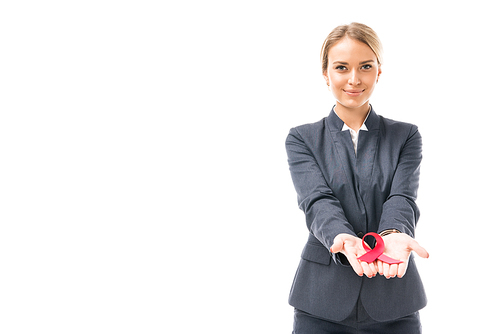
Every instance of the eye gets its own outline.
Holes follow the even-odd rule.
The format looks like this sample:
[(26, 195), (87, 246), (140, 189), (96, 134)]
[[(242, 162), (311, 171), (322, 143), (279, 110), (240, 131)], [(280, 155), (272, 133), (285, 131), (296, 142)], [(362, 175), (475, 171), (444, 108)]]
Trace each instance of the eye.
[(372, 65), (366, 64), (367, 65), (363, 65), (362, 68), (362, 69), (367, 70), (371, 69), (372, 67)]
[(342, 71), (347, 69), (347, 67), (342, 65), (337, 66), (335, 69), (340, 70)]

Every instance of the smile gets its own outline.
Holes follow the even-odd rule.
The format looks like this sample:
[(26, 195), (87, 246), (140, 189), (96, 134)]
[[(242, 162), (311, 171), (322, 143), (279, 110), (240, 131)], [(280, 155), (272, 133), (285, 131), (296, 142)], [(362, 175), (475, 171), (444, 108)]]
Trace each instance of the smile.
[(365, 90), (342, 90), (349, 96), (357, 96), (361, 95), (364, 91)]

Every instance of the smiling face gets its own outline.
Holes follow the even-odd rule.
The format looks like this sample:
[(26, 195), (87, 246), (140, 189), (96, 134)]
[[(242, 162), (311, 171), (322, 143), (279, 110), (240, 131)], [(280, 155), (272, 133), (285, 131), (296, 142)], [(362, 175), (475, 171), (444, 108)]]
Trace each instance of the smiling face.
[(357, 40), (345, 37), (331, 47), (328, 53), (328, 68), (323, 74), (325, 79), (337, 101), (336, 111), (344, 113), (347, 112), (368, 112), (369, 108), (369, 99), (374, 90), (380, 74), (382, 73), (375, 54), (368, 45)]

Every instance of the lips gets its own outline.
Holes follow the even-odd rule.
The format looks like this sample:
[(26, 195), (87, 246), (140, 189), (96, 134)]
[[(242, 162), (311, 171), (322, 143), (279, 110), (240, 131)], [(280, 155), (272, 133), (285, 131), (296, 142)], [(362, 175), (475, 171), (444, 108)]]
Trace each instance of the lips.
[(342, 90), (349, 96), (357, 96), (361, 95), (364, 91), (365, 90)]

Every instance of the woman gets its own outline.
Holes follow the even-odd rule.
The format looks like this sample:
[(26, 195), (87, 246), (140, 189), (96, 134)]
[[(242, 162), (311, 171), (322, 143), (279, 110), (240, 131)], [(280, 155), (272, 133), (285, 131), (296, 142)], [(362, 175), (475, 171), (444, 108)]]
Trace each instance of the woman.
[[(376, 114), (369, 101), (381, 74), (381, 44), (375, 32), (364, 24), (353, 23), (335, 28), (327, 37), (322, 48), (322, 70), (325, 81), (337, 102), (329, 116), (316, 123), (304, 125), (291, 129), (286, 141), (286, 146), (291, 175), (298, 197), (299, 206), (304, 212), (310, 234), (303, 251), (290, 293), (289, 304), (295, 307), (294, 330), (295, 334), (334, 333), (422, 333), (418, 311), (426, 305), (425, 292), (414, 262), (412, 250), (425, 259), (429, 254), (413, 239), (419, 212), (416, 202), (422, 146), (421, 137), (415, 125), (390, 120)], [(368, 232), (379, 233), (385, 245), (384, 254), (402, 263), (390, 264), (378, 259), (370, 263), (357, 259), (365, 253), (362, 238)]]

